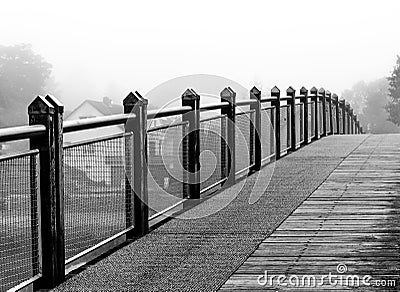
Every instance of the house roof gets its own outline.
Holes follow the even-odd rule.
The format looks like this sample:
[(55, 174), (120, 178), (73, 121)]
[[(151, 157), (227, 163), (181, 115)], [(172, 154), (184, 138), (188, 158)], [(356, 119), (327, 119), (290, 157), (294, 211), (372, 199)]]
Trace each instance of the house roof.
[(123, 113), (123, 105), (113, 104), (108, 105), (103, 102), (99, 101), (90, 100), (86, 100), (86, 102), (93, 106), (97, 110), (104, 115), (108, 115), (121, 114)]
[(79, 105), (74, 109), (71, 111), (66, 112), (65, 117), (66, 118), (67, 118), (77, 111), (79, 109), (86, 103), (90, 105), (103, 115), (106, 116), (106, 115), (121, 114), (123, 113), (123, 106), (121, 105), (110, 103), (112, 104), (107, 104), (101, 101), (90, 100), (88, 99), (86, 100), (85, 100)]
[[(85, 100), (78, 106), (73, 110), (71, 111), (67, 111), (65, 115), (66, 119), (67, 118), (73, 113), (77, 111), (82, 105), (86, 103), (89, 104), (103, 115), (105, 116), (109, 115), (120, 114), (124, 113), (124, 110), (122, 105), (111, 103), (105, 103), (104, 101), (100, 101), (92, 100), (86, 99), (88, 100)], [(153, 105), (148, 104), (148, 110), (152, 110), (157, 108)]]

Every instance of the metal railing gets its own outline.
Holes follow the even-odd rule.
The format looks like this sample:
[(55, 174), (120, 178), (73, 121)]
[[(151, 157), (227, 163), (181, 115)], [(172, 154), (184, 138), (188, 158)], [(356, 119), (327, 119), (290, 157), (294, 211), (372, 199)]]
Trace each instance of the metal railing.
[(125, 174), (132, 172), (132, 157), (133, 133), (123, 133), (92, 139), (88, 141), (82, 141), (64, 146), (64, 209), (65, 255), (67, 264), (80, 256), (82, 252), (117, 234), (133, 227), (133, 215), (126, 206), (126, 197)]
[[(124, 100), (124, 114), (63, 122), (63, 105), (52, 96), (36, 97), (28, 109), (30, 126), (0, 129), (0, 142), (29, 139), (30, 150), (13, 155), (0, 156), (0, 195), (1, 221), (0, 270), (1, 290), (10, 289), (19, 290), (33, 283), (35, 289), (52, 288), (63, 281), (66, 273), (88, 261), (89, 257), (99, 254), (124, 241), (136, 238), (147, 233), (153, 221), (171, 212), (187, 200), (196, 199), (233, 184), (239, 177), (259, 170), (262, 166), (323, 136), (335, 134), (363, 133), (361, 128), (350, 106), (329, 91), (302, 88), (298, 97), (290, 86), (284, 97), (280, 97), (280, 90), (275, 86), (271, 91), (271, 97), (261, 99), (261, 92), (255, 87), (251, 90), (249, 100), (236, 101), (236, 93), (229, 87), (220, 92), (221, 102), (200, 106), (200, 96), (190, 88), (182, 94), (182, 106), (147, 112), (147, 101), (137, 92), (129, 94)], [(103, 130), (111, 126), (119, 126), (119, 133), (102, 136)], [(83, 140), (75, 137), (85, 136), (88, 130), (93, 137)], [(64, 144), (64, 138), (72, 136), (76, 139)]]
[(1, 290), (6, 290), (22, 283), (31, 281), (40, 276), (41, 270), (41, 266), (39, 254), (39, 209), (38, 202), (40, 201), (38, 189), (38, 150), (33, 150), (17, 154), (0, 157), (0, 178), (1, 184), (0, 193), (1, 223), (0, 236), (1, 240), (0, 246), (1, 250), (0, 263), (0, 278), (2, 285)]

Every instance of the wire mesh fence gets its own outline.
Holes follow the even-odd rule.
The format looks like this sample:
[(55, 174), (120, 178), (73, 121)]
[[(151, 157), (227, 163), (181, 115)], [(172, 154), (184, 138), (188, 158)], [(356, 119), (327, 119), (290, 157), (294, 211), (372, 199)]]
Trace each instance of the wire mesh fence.
[(228, 175), (225, 171), (225, 164), (227, 160), (226, 154), (227, 155), (227, 119), (226, 115), (220, 115), (220, 116), (204, 119), (200, 121), (200, 149), (201, 153), (200, 158), (200, 189), (203, 190), (216, 184)]
[(280, 122), (281, 123), (280, 128), (281, 148), (281, 152), (286, 151), (290, 146), (291, 141), (290, 128), (290, 115), (291, 109), (289, 105), (285, 105), (280, 107), (280, 113), (281, 117)]
[(339, 132), (340, 134), (344, 134), (343, 116), (343, 112), (342, 107), (339, 107)]
[(64, 183), (65, 189), (64, 193), (65, 199), (65, 248), (66, 260), (112, 236), (126, 229), (131, 224), (133, 216), (132, 211), (132, 206), (127, 206), (127, 202), (131, 202), (130, 198), (132, 194), (126, 192), (125, 178), (127, 173), (132, 173), (133, 157), (132, 153), (133, 145), (133, 134), (129, 133), (106, 138), (102, 138), (86, 142), (75, 143), (64, 147)]
[(172, 122), (164, 121), (164, 125), (153, 127), (148, 130), (148, 191), (149, 217), (175, 204), (183, 198), (184, 190), (184, 183), (187, 179), (185, 175), (183, 164), (187, 156), (187, 152), (184, 143), (184, 138), (188, 132), (188, 122)]
[(15, 286), (36, 276), (40, 273), (39, 252), (39, 208), (38, 204), (39, 200), (38, 180), (39, 166), (39, 156), (37, 151), (30, 151), (21, 154), (4, 157), (0, 157), (0, 207), (1, 211), (0, 216), (0, 290), (5, 291)]
[(333, 103), (332, 105), (331, 110), (332, 115), (332, 119), (333, 125), (332, 124), (333, 133), (337, 134), (337, 122), (336, 111), (336, 107)]
[(248, 168), (254, 164), (254, 138), (255, 136), (254, 125), (255, 110), (245, 111), (246, 112), (237, 113), (235, 117), (235, 152), (235, 163), (236, 173), (240, 172)]
[(328, 133), (332, 132), (329, 130), (331, 129), (330, 126), (330, 110), (331, 110), (328, 102), (325, 103), (325, 108), (326, 116), (325, 114), (326, 126), (326, 132)]
[(320, 100), (318, 103), (318, 131), (319, 135), (322, 135), (323, 131), (323, 108), (322, 103)]
[(295, 105), (295, 119), (296, 139), (296, 145), (298, 145), (304, 141), (304, 104), (302, 103), (300, 103)]
[(268, 107), (262, 109), (261, 116), (261, 157), (263, 161), (267, 160), (271, 155), (275, 154), (275, 136), (274, 132), (275, 118), (275, 107)]
[(316, 102), (312, 101), (308, 103), (308, 110), (309, 120), (308, 127), (309, 139), (313, 139), (311, 138), (315, 137), (315, 103)]

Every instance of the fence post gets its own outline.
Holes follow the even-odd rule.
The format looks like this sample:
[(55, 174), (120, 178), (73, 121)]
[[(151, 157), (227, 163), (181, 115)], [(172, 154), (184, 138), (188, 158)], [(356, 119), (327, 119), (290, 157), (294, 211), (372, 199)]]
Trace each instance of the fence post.
[(296, 150), (296, 123), (295, 106), (296, 102), (295, 91), (293, 88), (294, 87), (289, 86), (286, 92), (287, 96), (291, 98), (289, 101), (291, 110), (290, 115), (290, 120), (291, 140), (291, 150), (294, 151)]
[(275, 107), (275, 130), (274, 128), (275, 136), (275, 155), (276, 159), (280, 159), (281, 155), (281, 151), (280, 130), (280, 91), (275, 85), (271, 90), (271, 97), (275, 97), (276, 99), (272, 101), (271, 105)]
[[(131, 91), (123, 101), (124, 109), (125, 114), (133, 113), (136, 117), (133, 119), (129, 119), (125, 126), (125, 132), (133, 132), (133, 159), (134, 163), (133, 174), (133, 183), (131, 180), (131, 188), (133, 184), (133, 203), (134, 231), (127, 233), (127, 238), (132, 238), (137, 236), (141, 236), (147, 233), (149, 229), (148, 222), (148, 195), (147, 174), (148, 170), (147, 159), (147, 107), (148, 101), (137, 92), (133, 93)], [(131, 206), (132, 198), (131, 199), (132, 189), (127, 189), (131, 192), (126, 194), (126, 201), (127, 205), (126, 212), (127, 216), (131, 216), (132, 212)], [(128, 222), (128, 217), (127, 218), (127, 223), (132, 225), (132, 221)]]
[(336, 117), (335, 121), (336, 125), (336, 129), (335, 134), (340, 134), (340, 128), (339, 130), (340, 124), (339, 110), (338, 95), (336, 94), (332, 94), (333, 104), (335, 108)]
[(357, 131), (357, 114), (354, 114), (353, 129), (353, 134), (358, 134)]
[(342, 134), (346, 134), (346, 107), (345, 103), (346, 105), (345, 99), (341, 98), (339, 102), (340, 102), (340, 105), (342, 109)]
[[(54, 106), (43, 97), (37, 96), (28, 107), (29, 121), (29, 125), (44, 125), (46, 129), (45, 135), (38, 137), (30, 138), (30, 149), (39, 149), (40, 172), (40, 176), (39, 180), (40, 184), (40, 225), (39, 225), (41, 245), (40, 261), (42, 264), (42, 276), (38, 281), (34, 283), (34, 289), (51, 289), (64, 280), (64, 258), (58, 258), (58, 253), (60, 249), (58, 245), (62, 240), (58, 237), (64, 232), (57, 229), (59, 228), (57, 219), (61, 215), (56, 213), (60, 210), (60, 202), (58, 196), (62, 193), (57, 180), (56, 167), (62, 167), (62, 161), (58, 161), (62, 155), (62, 145), (59, 145), (60, 141), (55, 138), (61, 135), (54, 132), (62, 129), (62, 120), (56, 120), (56, 118)], [(55, 148), (58, 148), (58, 156)], [(62, 113), (58, 115), (61, 117)]]
[(321, 98), (322, 110), (322, 121), (320, 121), (322, 124), (322, 135), (320, 136), (325, 136), (327, 135), (326, 118), (326, 92), (324, 88), (320, 88), (318, 92)]
[(359, 134), (358, 131), (358, 126), (357, 115), (355, 115), (356, 117), (356, 119), (354, 123), (354, 134)]
[(309, 116), (308, 109), (308, 90), (304, 87), (303, 86), (300, 90), (300, 94), (301, 96), (300, 100), (303, 104), (303, 118), (304, 122), (303, 131), (303, 143), (304, 145), (308, 144), (309, 134), (308, 128), (309, 126), (309, 121), (308, 114)]
[[(132, 205), (134, 189), (133, 186), (134, 181), (133, 170), (134, 166), (133, 153), (134, 150), (133, 145), (133, 137), (132, 139), (132, 143), (130, 143), (130, 139), (124, 139), (125, 147), (125, 162), (126, 166), (125, 173), (125, 223), (126, 221), (125, 227), (130, 228), (134, 226), (133, 209), (132, 210), (133, 204)], [(124, 114), (129, 114), (133, 111), (134, 103), (136, 98), (131, 91), (123, 101)], [(128, 121), (125, 125), (125, 133), (133, 133), (133, 122)], [(128, 238), (130, 239), (134, 236), (134, 232), (128, 233)]]
[(236, 94), (231, 88), (227, 87), (222, 90), (220, 94), (221, 102), (228, 102), (229, 106), (221, 108), (221, 114), (227, 116), (227, 140), (226, 142), (228, 147), (227, 150), (227, 162), (225, 176), (227, 176), (227, 180), (225, 184), (227, 186), (232, 186), (235, 182), (235, 175), (236, 171), (235, 164), (235, 157), (236, 153), (235, 146), (235, 114)]
[(348, 112), (349, 110), (349, 134), (352, 134), (353, 122), (353, 114), (351, 106), (349, 104)]
[(189, 124), (188, 133), (186, 137), (187, 141), (186, 145), (188, 146), (187, 152), (188, 154), (188, 160), (186, 165), (188, 174), (188, 180), (187, 184), (188, 192), (188, 199), (200, 199), (200, 163), (199, 159), (200, 153), (200, 130), (199, 132), (200, 116), (199, 110), (200, 96), (192, 89), (187, 89), (182, 95), (181, 99), (182, 101), (182, 106), (189, 106), (193, 109), (190, 112), (183, 114), (182, 119), (183, 122), (188, 122)]
[(259, 90), (254, 86), (250, 91), (250, 99), (258, 100), (257, 101), (257, 103), (253, 104), (250, 105), (250, 110), (254, 110), (255, 111), (255, 115), (254, 126), (251, 122), (251, 126), (252, 124), (254, 128), (255, 137), (254, 158), (254, 166), (249, 170), (252, 172), (260, 170), (261, 166), (262, 153), (261, 152), (261, 134), (262, 136), (261, 129), (261, 91)]
[(350, 117), (350, 105), (347, 101), (346, 103), (345, 106), (346, 110), (347, 122), (346, 126), (347, 124), (347, 134), (350, 134), (351, 123), (349, 122), (351, 122)]
[[(63, 119), (64, 107), (62, 103), (55, 97), (51, 95), (46, 95), (45, 99), (54, 107), (55, 111), (54, 115), (55, 125), (55, 136), (54, 134), (55, 142), (55, 163), (56, 175), (55, 179), (56, 189), (56, 225), (58, 232), (57, 241), (58, 239), (57, 248), (57, 257), (61, 263), (65, 263), (65, 226), (64, 203), (64, 166), (63, 143)], [(59, 273), (64, 276), (60, 277), (60, 281), (64, 281), (65, 269), (65, 265), (61, 264), (59, 268)]]
[[(334, 129), (333, 125), (333, 121), (332, 104), (332, 94), (328, 89), (326, 92), (326, 99), (328, 103), (328, 108), (327, 106), (328, 111), (329, 129), (328, 129), (327, 128), (327, 135), (333, 135), (334, 133), (333, 129)], [(328, 131), (328, 130), (329, 130), (329, 134)]]
[(314, 136), (313, 140), (318, 140), (319, 138), (319, 125), (318, 102), (319, 98), (318, 97), (318, 91), (316, 87), (312, 87), (310, 91), (310, 92), (313, 96), (312, 95), (312, 99), (314, 102)]

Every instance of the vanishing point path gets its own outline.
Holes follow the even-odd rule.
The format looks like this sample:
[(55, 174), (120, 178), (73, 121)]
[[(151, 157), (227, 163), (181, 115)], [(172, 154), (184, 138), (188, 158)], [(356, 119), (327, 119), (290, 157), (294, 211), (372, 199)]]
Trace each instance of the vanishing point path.
[[(400, 135), (340, 135), (326, 137), (292, 153), (216, 195), (210, 197), (186, 212), (187, 216), (201, 215), (204, 210), (214, 209), (232, 199), (226, 207), (208, 216), (190, 220), (172, 219), (149, 233), (74, 275), (54, 290), (59, 291), (217, 291), (247, 290), (252, 291), (326, 291), (330, 290), (379, 291), (400, 291)], [(355, 275), (359, 277), (370, 276), (369, 286), (350, 287), (336, 282), (334, 286), (325, 278), (322, 285), (315, 287), (297, 287), (288, 283), (289, 276), (313, 275), (318, 279), (330, 273), (337, 276)], [(271, 282), (263, 281), (269, 275), (286, 275), (286, 281), (278, 282), (276, 276)], [(396, 287), (377, 287), (378, 283), (388, 285), (389, 281), (395, 280)], [(249, 204), (249, 196), (260, 197), (254, 204)]]

